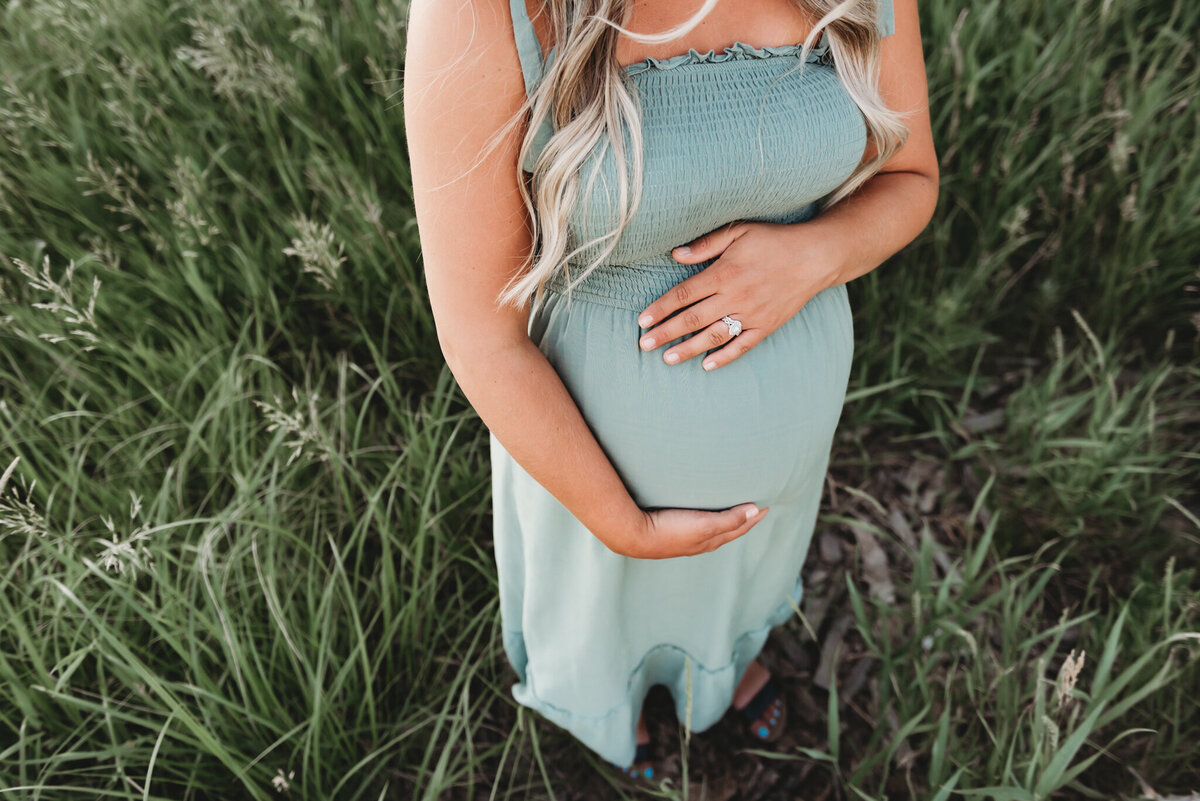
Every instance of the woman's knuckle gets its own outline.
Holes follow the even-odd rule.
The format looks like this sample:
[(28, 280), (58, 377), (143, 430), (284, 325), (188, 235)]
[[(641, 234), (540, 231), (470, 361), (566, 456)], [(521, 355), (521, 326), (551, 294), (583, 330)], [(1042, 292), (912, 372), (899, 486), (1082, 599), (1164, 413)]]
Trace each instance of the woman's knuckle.
[(713, 346), (719, 346), (725, 342), (728, 334), (719, 330), (710, 330), (707, 333), (708, 338)]
[(693, 310), (685, 312), (682, 319), (686, 326), (690, 329), (694, 329), (699, 326), (700, 322), (699, 316), (697, 312)]
[(685, 283), (678, 283), (673, 289), (673, 293), (676, 300), (680, 303), (686, 303), (690, 297), (691, 293), (689, 287), (687, 287)]

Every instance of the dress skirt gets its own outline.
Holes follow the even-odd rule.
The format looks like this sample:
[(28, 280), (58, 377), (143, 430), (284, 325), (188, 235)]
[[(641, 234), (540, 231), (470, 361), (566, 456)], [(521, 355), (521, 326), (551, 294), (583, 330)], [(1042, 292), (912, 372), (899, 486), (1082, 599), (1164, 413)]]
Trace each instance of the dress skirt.
[(701, 369), (702, 355), (671, 366), (661, 360), (667, 344), (647, 353), (639, 348), (638, 313), (668, 289), (709, 264), (602, 266), (566, 297), (559, 281), (531, 317), (531, 337), (558, 372), (591, 429), (640, 508), (672, 507), (717, 510), (748, 502), (772, 508), (748, 533), (707, 554), (663, 559), (639, 559), (614, 554), (514, 461), (493, 434), (491, 444), (494, 527), (504, 650), (520, 681), (510, 688), (516, 700), (562, 728), (610, 762), (630, 767), (636, 747), (636, 724), (649, 687), (661, 683), (670, 690), (679, 720), (701, 733), (723, 717), (747, 666), (758, 655), (772, 628), (786, 622), (802, 598), (801, 572), (815, 525), (835, 430), (843, 407), (853, 352), (852, 318), (845, 285), (835, 285), (817, 294), (791, 319), (740, 358), (711, 372)]

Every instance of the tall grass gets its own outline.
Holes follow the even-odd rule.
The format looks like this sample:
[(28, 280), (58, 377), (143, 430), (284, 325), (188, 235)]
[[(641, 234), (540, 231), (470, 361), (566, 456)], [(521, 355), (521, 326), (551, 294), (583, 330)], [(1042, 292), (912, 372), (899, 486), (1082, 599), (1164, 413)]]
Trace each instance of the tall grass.
[[(15, 798), (613, 798), (619, 793), (592, 753), (514, 702), (501, 646), (491, 546), (486, 432), (444, 368), (423, 290), (399, 103), (405, 3), (205, 0), (178, 6), (135, 0), (33, 0), (0, 8), (0, 718), (0, 796)], [(842, 798), (1044, 798), (1187, 791), (1199, 783), (1198, 538), (1200, 156), (1195, 4), (1010, 0), (959, 5), (929, 0), (921, 12), (943, 186), (935, 222), (898, 256), (850, 286), (856, 318), (856, 369), (831, 472), (837, 486), (819, 526), (849, 553), (843, 569), (814, 571), (805, 607), (779, 639), (827, 652), (830, 669), (799, 691), (819, 698), (818, 739), (756, 757), (783, 777), (835, 784)], [(702, 735), (681, 736), (688, 782), (667, 785), (662, 797), (693, 797), (721, 771)]]

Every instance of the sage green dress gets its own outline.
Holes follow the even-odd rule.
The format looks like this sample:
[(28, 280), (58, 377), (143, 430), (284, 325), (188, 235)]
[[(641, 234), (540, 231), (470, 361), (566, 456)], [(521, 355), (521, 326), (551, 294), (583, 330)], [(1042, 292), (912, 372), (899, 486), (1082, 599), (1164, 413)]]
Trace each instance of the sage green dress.
[[(801, 223), (817, 215), (821, 200), (849, 176), (865, 154), (866, 130), (863, 114), (840, 82), (823, 37), (800, 64), (801, 45), (759, 48), (739, 42), (719, 53), (690, 51), (665, 59), (649, 58), (622, 70), (642, 103), (645, 179), (640, 211), (602, 267), (566, 296), (558, 279), (531, 319), (531, 335), (558, 372), (592, 430), (639, 506), (721, 509), (750, 501), (772, 509), (750, 532), (710, 553), (656, 561), (615, 555), (521, 467), (491, 435), (494, 541), (505, 652), (520, 681), (511, 688), (515, 700), (561, 727), (609, 761), (628, 767), (634, 758), (636, 724), (649, 687), (661, 683), (671, 691), (678, 717), (700, 733), (723, 718), (745, 669), (760, 651), (772, 628), (786, 622), (803, 595), (801, 574), (817, 516), (832, 442), (844, 401), (853, 352), (852, 318), (844, 284), (817, 293), (795, 316), (742, 357), (710, 373), (701, 369), (701, 356), (672, 366), (661, 360), (665, 346), (646, 353), (639, 348), (638, 312), (674, 285), (712, 263), (680, 265), (670, 250), (734, 220)], [(617, 175), (611, 149), (604, 147), (582, 171), (585, 182), (598, 154), (601, 171), (587, 213), (577, 212), (571, 223), (572, 248), (614, 227)], [(522, 0), (511, 0), (515, 36), (528, 91), (542, 76), (542, 52)], [(891, 1), (881, 0), (878, 26), (883, 36), (894, 32)], [(588, 265), (598, 247), (571, 261)]]

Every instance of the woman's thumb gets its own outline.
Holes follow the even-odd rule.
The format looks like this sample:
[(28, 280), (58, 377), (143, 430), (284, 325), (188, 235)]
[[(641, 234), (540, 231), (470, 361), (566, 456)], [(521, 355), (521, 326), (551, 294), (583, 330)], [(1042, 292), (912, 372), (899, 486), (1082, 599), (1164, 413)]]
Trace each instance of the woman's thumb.
[(688, 261), (701, 260), (707, 257), (706, 254), (710, 244), (710, 239), (709, 235), (704, 235), (688, 243), (677, 247), (672, 250), (672, 254), (675, 259), (681, 261)]

